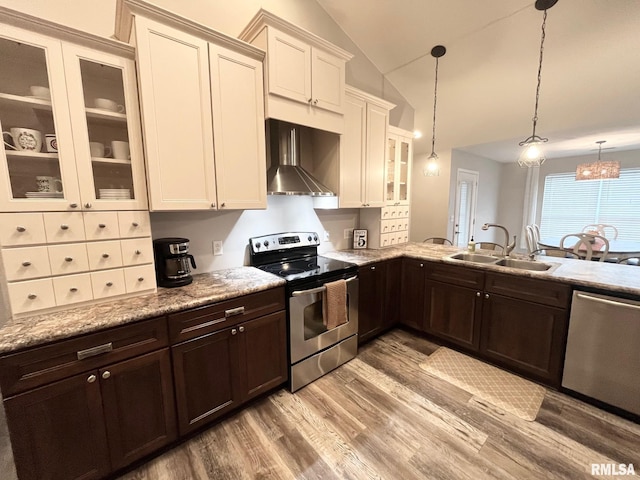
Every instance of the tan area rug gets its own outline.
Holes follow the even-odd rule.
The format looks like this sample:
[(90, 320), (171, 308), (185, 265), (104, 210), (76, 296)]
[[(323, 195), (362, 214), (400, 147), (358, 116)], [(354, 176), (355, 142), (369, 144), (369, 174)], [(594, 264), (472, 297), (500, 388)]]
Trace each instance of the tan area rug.
[(536, 384), (470, 357), (444, 347), (439, 347), (424, 363), (420, 364), (420, 368), (494, 405), (527, 421), (535, 420), (545, 394), (545, 389)]

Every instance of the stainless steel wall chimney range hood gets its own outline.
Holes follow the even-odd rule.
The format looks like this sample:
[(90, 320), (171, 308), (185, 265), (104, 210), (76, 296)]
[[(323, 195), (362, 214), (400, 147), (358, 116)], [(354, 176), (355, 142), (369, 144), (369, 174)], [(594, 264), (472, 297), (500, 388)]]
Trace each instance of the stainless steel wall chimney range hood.
[(298, 195), (321, 196), (336, 196), (333, 192), (310, 174), (299, 165), (300, 159), (300, 126), (282, 121), (270, 119), (269, 124), (271, 167), (267, 173), (267, 195)]

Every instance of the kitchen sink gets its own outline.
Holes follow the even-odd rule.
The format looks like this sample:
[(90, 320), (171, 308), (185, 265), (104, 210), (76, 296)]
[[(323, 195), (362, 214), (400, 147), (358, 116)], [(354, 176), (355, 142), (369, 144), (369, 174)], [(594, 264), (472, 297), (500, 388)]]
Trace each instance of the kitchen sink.
[(501, 266), (518, 269), (524, 270), (535, 271), (545, 271), (549, 270), (553, 266), (548, 264), (534, 261), (520, 260), (508, 258), (504, 258), (497, 261), (495, 264)]
[(494, 263), (498, 260), (496, 257), (487, 255), (468, 253), (459, 253), (450, 256), (451, 259), (460, 260), (477, 263), (484, 263), (489, 264)]

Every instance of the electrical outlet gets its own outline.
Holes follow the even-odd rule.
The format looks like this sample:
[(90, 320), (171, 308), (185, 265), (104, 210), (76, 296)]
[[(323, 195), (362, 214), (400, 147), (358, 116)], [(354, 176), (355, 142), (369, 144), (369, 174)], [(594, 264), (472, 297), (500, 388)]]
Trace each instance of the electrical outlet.
[(325, 242), (329, 242), (330, 240), (330, 235), (328, 231), (324, 231), (324, 240)]
[(344, 229), (344, 239), (348, 239), (352, 237), (354, 229), (352, 228), (347, 228), (349, 229)]
[(223, 242), (221, 241), (213, 241), (213, 255), (222, 255), (223, 253)]

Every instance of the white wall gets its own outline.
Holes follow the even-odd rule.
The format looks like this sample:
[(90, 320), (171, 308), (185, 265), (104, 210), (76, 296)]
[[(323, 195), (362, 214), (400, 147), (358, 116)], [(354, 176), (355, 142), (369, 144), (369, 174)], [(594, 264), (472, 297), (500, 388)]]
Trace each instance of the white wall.
[[(354, 229), (359, 221), (359, 211), (355, 209), (327, 210), (314, 210), (312, 197), (305, 196), (268, 196), (268, 208), (264, 210), (209, 212), (163, 212), (151, 214), (152, 235), (154, 239), (164, 237), (187, 237), (190, 241), (190, 251), (194, 256), (198, 267), (195, 273), (199, 273), (244, 265), (248, 265), (248, 241), (250, 237), (289, 231), (310, 231), (317, 232), (322, 240), (324, 230), (329, 231), (330, 241), (321, 243), (319, 253), (349, 247), (348, 239), (344, 239), (344, 229)], [(215, 239), (223, 241), (223, 255), (214, 256), (212, 243)]]

